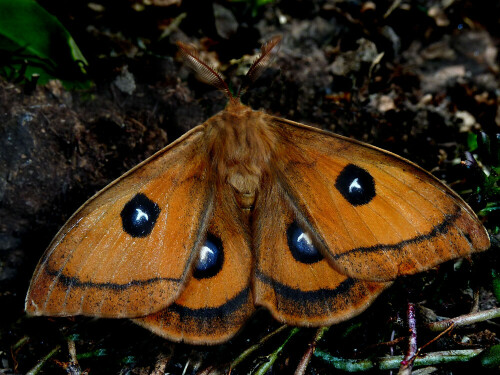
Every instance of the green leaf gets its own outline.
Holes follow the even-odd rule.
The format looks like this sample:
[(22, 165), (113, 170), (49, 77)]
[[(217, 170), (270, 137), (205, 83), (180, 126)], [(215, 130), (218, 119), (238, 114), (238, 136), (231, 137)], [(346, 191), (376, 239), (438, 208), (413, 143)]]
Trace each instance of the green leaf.
[(473, 152), (474, 151), (478, 148), (477, 137), (478, 136), (474, 133), (470, 132), (468, 133), (467, 142), (469, 151)]
[(105, 349), (100, 348), (93, 351), (79, 354), (77, 355), (77, 359), (82, 360), (80, 359), (85, 359), (99, 357), (107, 356), (107, 353), (106, 349)]
[(87, 62), (68, 30), (61, 24), (57, 18), (48, 12), (34, 0), (0, 0), (0, 65), (0, 73), (12, 79), (19, 79), (20, 75), (29, 80), (33, 74), (40, 74), (38, 82), (43, 84), (54, 78), (58, 78), (68, 87), (87, 87), (91, 85), (87, 77), (85, 69)]
[(497, 270), (493, 269), (491, 271), (492, 276), (492, 280), (493, 292), (498, 302), (499, 300), (500, 302), (500, 274)]
[(499, 365), (500, 367), (500, 345), (496, 345), (491, 347), (481, 354), (481, 363), (484, 367), (489, 368), (498, 368)]

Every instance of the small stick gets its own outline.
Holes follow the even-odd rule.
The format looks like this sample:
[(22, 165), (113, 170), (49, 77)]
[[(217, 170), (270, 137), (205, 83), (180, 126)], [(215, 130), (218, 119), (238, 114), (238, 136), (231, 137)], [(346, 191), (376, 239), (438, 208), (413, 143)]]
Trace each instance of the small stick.
[(275, 350), (269, 355), (267, 357), (267, 361), (259, 366), (259, 367), (255, 373), (257, 375), (262, 375), (266, 374), (278, 358), (279, 354), (281, 353), (285, 346), (292, 337), (300, 331), (299, 327), (294, 327), (290, 332), (288, 336), (282, 344)]
[(45, 363), (60, 350), (60, 346), (58, 345), (44, 357), (30, 370), (25, 374), (28, 375), (34, 375), (38, 374)]
[(298, 365), (296, 370), (294, 374), (297, 375), (304, 375), (311, 358), (316, 348), (317, 344), (330, 327), (320, 327), (316, 332), (314, 339), (309, 343), (308, 348)]
[[(403, 358), (399, 356), (384, 357), (371, 359), (351, 359), (335, 357), (330, 354), (319, 349), (314, 352), (314, 356), (321, 359), (334, 368), (350, 372), (361, 371), (365, 371), (371, 369), (387, 370), (399, 368)], [(485, 350), (483, 349), (468, 349), (464, 350), (454, 350), (434, 352), (428, 353), (416, 358), (413, 365), (414, 367), (423, 366), (427, 366), (446, 363), (457, 362), (468, 362)]]
[(418, 351), (417, 340), (416, 318), (415, 309), (415, 305), (412, 303), (408, 303), (407, 316), (408, 326), (410, 335), (408, 341), (408, 350), (405, 357), (401, 362), (401, 366), (399, 370), (398, 375), (410, 375), (412, 371), (414, 359), (415, 359)]
[(256, 344), (247, 349), (242, 353), (234, 360), (233, 361), (230, 366), (231, 369), (235, 367), (245, 359), (253, 352), (258, 349), (269, 339), (275, 335), (286, 329), (289, 326), (285, 325), (282, 325), (281, 327), (270, 333), (264, 337)]
[(483, 321), (500, 317), (500, 308), (496, 308), (494, 309), (486, 310), (468, 314), (445, 320), (426, 324), (426, 327), (430, 330), (436, 332), (442, 331), (452, 326), (456, 327), (468, 325)]
[(439, 339), (444, 335), (450, 332), (454, 327), (454, 325), (452, 324), (445, 330), (439, 334), (431, 340), (425, 344), (420, 348), (418, 350), (416, 354), (417, 355), (419, 354), (421, 350), (422, 350), (426, 347)]

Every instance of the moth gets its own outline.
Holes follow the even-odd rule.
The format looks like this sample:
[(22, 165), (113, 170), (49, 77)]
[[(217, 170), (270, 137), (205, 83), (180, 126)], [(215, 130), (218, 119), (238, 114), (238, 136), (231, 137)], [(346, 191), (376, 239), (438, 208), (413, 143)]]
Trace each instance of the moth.
[[(225, 109), (114, 181), (85, 203), (60, 230), (42, 257), (34, 273), (26, 299), (25, 309), (29, 314), (58, 316), (83, 315), (110, 318), (128, 318), (155, 333), (171, 340), (199, 344), (220, 343), (234, 336), (259, 305), (267, 308), (277, 320), (291, 325), (306, 326), (332, 325), (360, 314), (397, 276), (418, 273), (445, 261), (487, 249), (490, 244), (487, 232), (469, 206), (447, 186), (415, 164), (394, 154), (355, 140), (253, 110), (241, 103), (238, 95), (233, 95), (219, 73), (200, 58), (194, 48), (181, 43), (180, 50), (202, 78), (227, 93), (228, 103)], [(262, 46), (260, 56), (251, 67), (246, 77), (250, 81), (262, 71), (279, 41), (277, 37)]]

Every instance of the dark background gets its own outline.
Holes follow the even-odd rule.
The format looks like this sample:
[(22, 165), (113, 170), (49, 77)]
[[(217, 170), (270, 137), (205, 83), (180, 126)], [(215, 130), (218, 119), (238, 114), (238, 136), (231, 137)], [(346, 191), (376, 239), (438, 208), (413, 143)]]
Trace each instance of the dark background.
[[(41, 374), (79, 373), (68, 366), (67, 338), (74, 339), (81, 368), (92, 374), (149, 374), (161, 369), (176, 374), (193, 374), (208, 370), (228, 372), (227, 364), (262, 337), (279, 326), (265, 311), (260, 311), (231, 343), (210, 348), (169, 343), (125, 320), (26, 318), (23, 310), (24, 298), (34, 266), (54, 235), (74, 211), (100, 188), (224, 107), (226, 100), (223, 94), (198, 81), (178, 57), (175, 41), (191, 42), (199, 48), (201, 56), (213, 64), (236, 86), (245, 67), (255, 58), (262, 42), (277, 34), (284, 36), (281, 47), (270, 67), (242, 98), (243, 102), (268, 113), (326, 129), (373, 144), (410, 159), (443, 180), (463, 195), (477, 212), (488, 202), (476, 194), (477, 174), (459, 163), (468, 149), (468, 136), (482, 131), (494, 139), (500, 128), (499, 73), (500, 2), (493, 1), (299, 1), (222, 1), (192, 0), (163, 1), (39, 1), (67, 27), (88, 61), (88, 77), (93, 83), (92, 89), (68, 91), (56, 81), (26, 92), (26, 82), (0, 81), (0, 309), (0, 374), (25, 373), (59, 344), (62, 349), (44, 365)], [(450, 317), (470, 312), (472, 308), (487, 309), (498, 305), (492, 293), (492, 275), (498, 267), (498, 257), (494, 249), (475, 257), (473, 262), (450, 263), (430, 272), (400, 280), (357, 319), (332, 327), (318, 346), (338, 357), (361, 358), (390, 354), (390, 347), (379, 343), (406, 336), (405, 313), (408, 300), (426, 308), (419, 310), (419, 322), (436, 315)], [(484, 323), (453, 332), (425, 349), (430, 351), (487, 347), (498, 343), (498, 324)], [(290, 341), (271, 371), (275, 373), (293, 373), (314, 335), (314, 330), (304, 329)], [(249, 373), (287, 337), (285, 332), (233, 370), (232, 374)], [(461, 374), (481, 367), (478, 360), (465, 364), (437, 365), (437, 374)], [(332, 368), (322, 360), (313, 358), (306, 373), (313, 374), (332, 373)], [(436, 335), (422, 328), (419, 334), (420, 346)], [(498, 224), (498, 216), (483, 218), (490, 231)], [(392, 346), (396, 354), (406, 352), (405, 340)]]

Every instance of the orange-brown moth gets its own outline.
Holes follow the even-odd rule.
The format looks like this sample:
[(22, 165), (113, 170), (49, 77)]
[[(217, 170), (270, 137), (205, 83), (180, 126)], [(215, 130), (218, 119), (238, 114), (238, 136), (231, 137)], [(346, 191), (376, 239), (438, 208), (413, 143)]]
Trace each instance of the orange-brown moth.
[[(265, 306), (279, 321), (300, 326), (328, 325), (348, 319), (361, 312), (397, 277), (425, 270), (445, 261), (487, 249), (490, 244), (488, 234), (471, 209), (459, 196), (433, 176), (407, 160), (388, 152), (357, 141), (250, 109), (233, 96), (221, 76), (200, 58), (192, 47), (179, 44), (186, 59), (204, 79), (226, 92), (229, 102), (225, 109), (111, 183), (82, 206), (57, 234), (37, 266), (26, 299), (26, 312), (35, 315), (83, 315), (114, 318), (132, 318), (135, 322), (168, 339), (193, 343), (213, 344), (227, 340), (239, 330), (257, 306)], [(249, 81), (262, 70), (280, 38), (274, 38), (263, 46), (261, 55), (247, 73)]]

